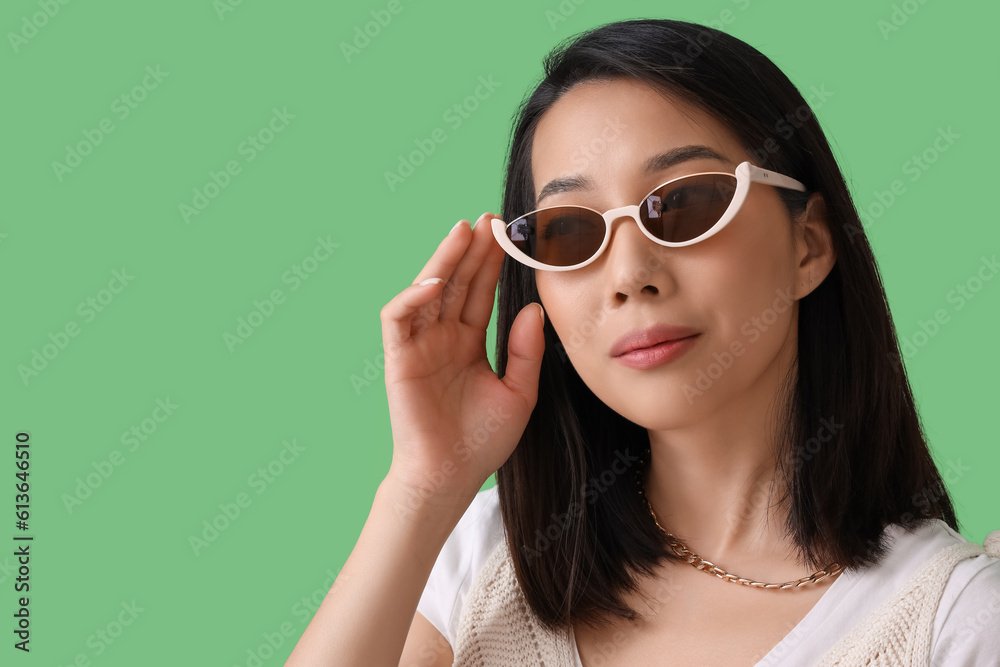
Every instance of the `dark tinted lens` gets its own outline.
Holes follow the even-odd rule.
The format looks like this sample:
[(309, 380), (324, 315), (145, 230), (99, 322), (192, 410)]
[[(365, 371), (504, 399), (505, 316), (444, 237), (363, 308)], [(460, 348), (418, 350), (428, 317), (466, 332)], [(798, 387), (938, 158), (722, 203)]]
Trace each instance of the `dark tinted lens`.
[(507, 228), (507, 235), (517, 248), (533, 259), (551, 266), (571, 266), (587, 260), (597, 252), (604, 238), (605, 226), (603, 218), (593, 211), (573, 206), (551, 208), (529, 214), (512, 222)]
[(719, 221), (733, 199), (737, 183), (736, 175), (718, 174), (705, 174), (682, 178), (666, 185), (653, 192), (640, 205), (640, 216), (647, 229), (656, 237), (669, 242), (683, 242), (696, 238), (710, 229)]

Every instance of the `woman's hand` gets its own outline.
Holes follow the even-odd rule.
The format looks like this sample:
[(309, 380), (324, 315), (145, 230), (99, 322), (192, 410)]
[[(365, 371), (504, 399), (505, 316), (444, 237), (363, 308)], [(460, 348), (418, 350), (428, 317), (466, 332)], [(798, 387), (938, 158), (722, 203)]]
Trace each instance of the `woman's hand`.
[[(541, 304), (530, 304), (520, 311), (513, 323), (509, 340), (506, 374), (501, 380), (493, 370), (486, 355), (486, 330), (492, 313), (501, 263), (505, 254), (493, 237), (489, 224), (494, 215), (484, 212), (472, 230), (464, 219), (443, 240), (413, 282), (383, 307), (380, 314), (385, 354), (385, 377), (394, 449), (389, 475), (423, 505), (452, 506), (461, 499), (469, 503), (492, 473), (506, 461), (519, 441), (537, 399), (538, 380), (544, 344)], [(438, 277), (442, 282), (419, 285), (421, 281)]]

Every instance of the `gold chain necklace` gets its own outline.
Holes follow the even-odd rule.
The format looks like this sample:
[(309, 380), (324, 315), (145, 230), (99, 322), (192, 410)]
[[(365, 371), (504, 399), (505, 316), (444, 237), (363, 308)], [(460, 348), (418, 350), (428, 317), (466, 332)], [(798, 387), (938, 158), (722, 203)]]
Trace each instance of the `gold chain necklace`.
[(727, 572), (713, 563), (702, 558), (688, 549), (681, 541), (661, 526), (643, 489), (642, 474), (646, 461), (644, 457), (640, 462), (636, 474), (636, 483), (639, 495), (643, 498), (656, 525), (669, 539), (672, 550), (679, 556), (698, 569), (714, 575), (726, 581), (758, 588), (783, 589), (796, 587), (811, 583), (816, 583), (828, 577), (835, 577), (844, 570), (838, 563), (831, 564), (809, 576), (793, 581), (781, 583), (767, 583), (750, 580)]

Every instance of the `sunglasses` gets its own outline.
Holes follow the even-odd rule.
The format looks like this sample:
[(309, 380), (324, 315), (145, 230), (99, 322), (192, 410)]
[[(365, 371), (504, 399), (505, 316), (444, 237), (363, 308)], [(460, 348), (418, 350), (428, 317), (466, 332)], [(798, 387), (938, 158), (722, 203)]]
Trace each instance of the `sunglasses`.
[(735, 174), (723, 172), (703, 172), (675, 178), (656, 187), (636, 205), (623, 206), (602, 213), (587, 207), (572, 205), (546, 207), (529, 212), (509, 223), (495, 217), (491, 223), (494, 236), (499, 244), (512, 258), (531, 268), (555, 271), (566, 271), (581, 268), (596, 260), (609, 244), (611, 224), (617, 217), (630, 216), (638, 221), (640, 229), (649, 239), (662, 246), (681, 247), (700, 242), (718, 233), (735, 217), (746, 198), (751, 181), (804, 192), (807, 188), (798, 180), (745, 162), (736, 167)]

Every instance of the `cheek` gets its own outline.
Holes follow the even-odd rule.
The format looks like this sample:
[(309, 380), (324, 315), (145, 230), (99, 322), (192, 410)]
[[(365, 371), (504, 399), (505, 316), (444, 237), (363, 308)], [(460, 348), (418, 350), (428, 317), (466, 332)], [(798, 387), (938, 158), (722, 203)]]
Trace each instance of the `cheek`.
[(571, 281), (558, 276), (536, 277), (537, 289), (548, 320), (563, 345), (560, 355), (564, 361), (571, 362), (583, 378), (587, 364), (593, 365), (599, 359), (603, 341), (601, 330), (608, 314), (601, 304), (597, 287), (577, 276)]
[(724, 272), (713, 286), (712, 303), (717, 304), (716, 312), (719, 317), (724, 318), (723, 328), (730, 332), (739, 331), (755, 321), (764, 318), (770, 326), (780, 320), (781, 313), (775, 310), (774, 304), (780, 295), (786, 295), (785, 300), (794, 294), (794, 285), (789, 283), (789, 276), (780, 259), (773, 255), (762, 254), (752, 255), (744, 254), (732, 257)]
[[(704, 271), (704, 284), (698, 287), (706, 292), (700, 296), (701, 303), (710, 304), (710, 315), (731, 342), (750, 342), (748, 338), (758, 339), (765, 327), (780, 326), (790, 320), (788, 303), (796, 293), (795, 253), (788, 221), (775, 206), (757, 201), (749, 205), (731, 230), (733, 234), (720, 234), (715, 247), (708, 247), (714, 239), (709, 239), (699, 255)], [(750, 331), (756, 327), (762, 330), (757, 335)]]
[(687, 380), (697, 387), (729, 387), (718, 394), (747, 387), (775, 361), (797, 323), (795, 304), (795, 274), (790, 268), (794, 262), (782, 244), (773, 242), (776, 235), (772, 239), (748, 237), (738, 252), (722, 255), (726, 261), (710, 262), (706, 268), (698, 301), (706, 305), (706, 326), (711, 332), (692, 369), (694, 377)]

